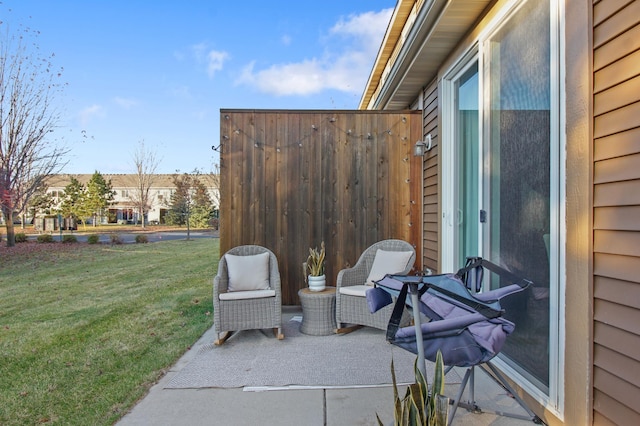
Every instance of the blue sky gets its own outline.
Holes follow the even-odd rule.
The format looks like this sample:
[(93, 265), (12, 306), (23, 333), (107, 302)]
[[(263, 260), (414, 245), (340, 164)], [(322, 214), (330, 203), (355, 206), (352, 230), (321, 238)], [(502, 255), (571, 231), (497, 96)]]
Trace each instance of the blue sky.
[(0, 0), (0, 19), (14, 28), (20, 23), (40, 32), (38, 42), (41, 51), (55, 53), (55, 65), (64, 68), (63, 79), (69, 84), (59, 101), (63, 107), (61, 128), (56, 137), (63, 137), (70, 152), (65, 173), (133, 173), (132, 156), (140, 140), (159, 157), (159, 173), (189, 172), (197, 168), (207, 173), (219, 159), (211, 147), (219, 144), (219, 112), (221, 108), (264, 109), (356, 109), (395, 4), (395, 0), (249, 1), (238, 2), (215, 0), (202, 1), (84, 0)]

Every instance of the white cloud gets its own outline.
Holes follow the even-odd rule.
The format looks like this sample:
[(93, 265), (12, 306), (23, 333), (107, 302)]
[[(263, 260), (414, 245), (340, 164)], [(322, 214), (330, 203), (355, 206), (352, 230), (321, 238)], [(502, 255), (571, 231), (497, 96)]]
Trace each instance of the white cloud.
[(352, 36), (361, 40), (366, 47), (377, 52), (389, 22), (393, 9), (389, 8), (378, 12), (368, 12), (358, 15), (350, 15), (346, 21), (343, 17), (331, 28), (330, 33), (339, 35)]
[(327, 89), (331, 89), (354, 94), (360, 94), (365, 85), (391, 16), (393, 9), (385, 9), (379, 12), (367, 12), (342, 18), (330, 29), (327, 42), (328, 50), (319, 58), (306, 59), (296, 63), (276, 64), (260, 70), (255, 70), (255, 62), (247, 64), (235, 84), (254, 86), (262, 92), (274, 95), (306, 95), (315, 94)]
[(216, 72), (222, 70), (224, 63), (229, 57), (227, 52), (210, 49), (208, 47), (205, 43), (200, 43), (190, 47), (191, 51), (197, 63), (205, 64), (207, 73), (210, 78), (213, 78)]
[(215, 72), (222, 70), (224, 62), (228, 57), (228, 53), (224, 52), (212, 50), (207, 53), (207, 72), (210, 78), (213, 78)]
[(117, 105), (126, 110), (130, 110), (130, 109), (138, 104), (137, 100), (131, 98), (115, 97), (113, 100)]
[(255, 63), (251, 63), (244, 68), (237, 82), (240, 84), (247, 84), (256, 87), (262, 92), (279, 95), (307, 95), (320, 92), (323, 88), (327, 87), (326, 77), (326, 73), (317, 61), (313, 60), (299, 63), (274, 65), (267, 69), (254, 72)]
[(102, 118), (106, 116), (104, 109), (101, 105), (95, 104), (85, 108), (78, 113), (79, 123), (84, 126), (94, 119), (97, 118)]

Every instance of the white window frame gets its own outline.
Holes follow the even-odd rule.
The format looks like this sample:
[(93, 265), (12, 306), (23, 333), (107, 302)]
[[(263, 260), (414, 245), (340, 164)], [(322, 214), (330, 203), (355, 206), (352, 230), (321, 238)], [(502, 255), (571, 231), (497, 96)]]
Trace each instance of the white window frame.
[[(474, 62), (478, 61), (479, 82), (479, 101), (483, 89), (482, 64), (477, 43), (475, 43), (447, 73), (443, 81), (442, 89), (443, 131), (443, 140), (450, 141), (450, 143), (443, 144), (442, 153), (442, 170), (448, 171), (443, 176), (442, 182), (443, 188), (456, 188), (457, 171), (454, 140), (455, 134), (455, 123), (453, 119), (455, 104), (454, 100), (455, 92), (455, 82), (471, 67)], [(441, 271), (453, 271), (458, 269), (461, 265), (455, 265), (455, 259), (457, 237), (455, 233), (457, 227), (456, 194), (453, 190), (442, 191), (442, 224), (441, 235), (443, 235), (442, 242)], [(483, 106), (479, 104), (479, 136), (482, 140), (483, 114)], [(483, 189), (481, 183), (478, 188), (479, 194), (478, 206), (483, 209)], [(479, 228), (478, 242), (482, 242), (482, 227)], [(482, 170), (482, 153), (479, 158), (478, 170)], [(478, 253), (481, 257), (483, 248), (479, 245)]]

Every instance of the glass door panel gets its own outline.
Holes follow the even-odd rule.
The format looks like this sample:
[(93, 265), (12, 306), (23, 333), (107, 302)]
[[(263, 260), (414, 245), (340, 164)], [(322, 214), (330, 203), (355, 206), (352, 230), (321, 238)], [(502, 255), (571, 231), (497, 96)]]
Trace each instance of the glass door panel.
[[(487, 258), (534, 282), (534, 289), (509, 298), (504, 303), (507, 313), (511, 312), (509, 319), (516, 323), (516, 330), (507, 341), (502, 351), (502, 359), (542, 389), (549, 391), (549, 299), (550, 273), (548, 251), (550, 228), (551, 181), (550, 176), (551, 125), (550, 38), (550, 7), (547, 1), (528, 1), (485, 43), (486, 78), (488, 86), (488, 120), (487, 125), (488, 159), (484, 193), (488, 214), (487, 233), (484, 241)], [(490, 282), (492, 288), (510, 283), (502, 283), (495, 275)]]
[(479, 132), (479, 114), (478, 65), (477, 60), (454, 81), (454, 134), (455, 146), (456, 194), (454, 215), (456, 235), (456, 243), (454, 265), (458, 268), (464, 266), (466, 256), (479, 256), (479, 158), (480, 147)]

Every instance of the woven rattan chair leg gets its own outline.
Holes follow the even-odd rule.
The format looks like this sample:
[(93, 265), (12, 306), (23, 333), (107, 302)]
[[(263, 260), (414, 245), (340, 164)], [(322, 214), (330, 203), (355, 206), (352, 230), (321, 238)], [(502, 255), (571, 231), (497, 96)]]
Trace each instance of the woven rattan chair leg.
[(353, 326), (337, 328), (335, 331), (335, 333), (340, 334), (346, 334), (361, 328), (364, 327), (361, 325), (351, 325)]
[(283, 340), (285, 336), (284, 335), (282, 332), (281, 328), (274, 328), (273, 330), (275, 337), (279, 340)]
[(223, 344), (233, 333), (232, 331), (226, 331), (228, 332), (220, 333), (219, 332), (218, 339), (215, 340), (214, 344), (218, 346)]

